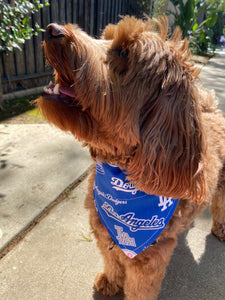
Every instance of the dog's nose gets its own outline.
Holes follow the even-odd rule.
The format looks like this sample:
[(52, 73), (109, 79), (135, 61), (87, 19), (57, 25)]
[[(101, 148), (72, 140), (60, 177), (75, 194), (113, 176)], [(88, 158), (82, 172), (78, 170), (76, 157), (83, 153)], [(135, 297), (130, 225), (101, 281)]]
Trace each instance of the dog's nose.
[(63, 28), (57, 24), (53, 23), (49, 24), (46, 28), (46, 30), (45, 39), (58, 38), (64, 37)]

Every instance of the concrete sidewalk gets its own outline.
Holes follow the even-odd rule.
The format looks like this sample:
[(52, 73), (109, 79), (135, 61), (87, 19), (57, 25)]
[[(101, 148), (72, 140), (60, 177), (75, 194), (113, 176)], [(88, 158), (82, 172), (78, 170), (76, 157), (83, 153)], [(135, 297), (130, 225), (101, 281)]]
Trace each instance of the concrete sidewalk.
[(203, 67), (200, 76), (201, 82), (200, 82), (206, 89), (210, 90), (214, 89), (219, 102), (218, 108), (222, 109), (225, 116), (225, 51), (221, 51), (218, 55), (211, 59), (207, 65)]
[(0, 228), (1, 232), (0, 245), (0, 251), (17, 235), (21, 232), (50, 205), (54, 202), (57, 197), (71, 184), (75, 183), (79, 178), (88, 168), (92, 162), (87, 150), (83, 148), (77, 143), (72, 135), (64, 133), (57, 129), (47, 124), (25, 125), (9, 125), (0, 125)]
[[(88, 152), (75, 142), (73, 137), (47, 125), (0, 125), (0, 249), (4, 248), (15, 236), (37, 223), (0, 261), (0, 299), (9, 300), (43, 300), (47, 299), (54, 300), (66, 299), (71, 300), (101, 300), (106, 299), (92, 289), (95, 275), (103, 266), (102, 259), (90, 232), (87, 213), (83, 207), (87, 183), (87, 177), (78, 186), (79, 179), (86, 171), (91, 164)], [(211, 214), (207, 211), (194, 222), (190, 230), (181, 235), (178, 246), (175, 251), (165, 277), (159, 299), (188, 300), (220, 300), (225, 299), (225, 243), (220, 242), (210, 234), (211, 224)], [(209, 89), (214, 87), (222, 109), (225, 114), (225, 55), (221, 53), (210, 61), (202, 70), (201, 77), (204, 85)], [(57, 198), (70, 184), (75, 184), (75, 188), (53, 206)], [(40, 221), (39, 217), (43, 211), (50, 211)], [(123, 295), (109, 298), (115, 300), (123, 300)]]

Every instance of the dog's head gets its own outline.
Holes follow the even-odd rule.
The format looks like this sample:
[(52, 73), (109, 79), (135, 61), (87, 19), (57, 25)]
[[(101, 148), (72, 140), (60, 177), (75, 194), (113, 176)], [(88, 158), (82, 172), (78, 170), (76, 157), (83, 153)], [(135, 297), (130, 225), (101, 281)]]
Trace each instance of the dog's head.
[(52, 84), (46, 89), (43, 97), (38, 100), (39, 106), (48, 120), (65, 131), (70, 131), (80, 140), (85, 142), (89, 147), (93, 157), (98, 156), (100, 160), (118, 164), (126, 168), (129, 180), (135, 183), (138, 188), (149, 193), (176, 198), (182, 197), (200, 201), (204, 198), (206, 191), (203, 163), (204, 151), (204, 140), (201, 124), (197, 90), (194, 84), (199, 72), (189, 60), (190, 53), (187, 40), (182, 41), (179, 29), (176, 30), (170, 39), (166, 40), (168, 27), (167, 20), (158, 21), (138, 20), (133, 17), (126, 17), (116, 25), (107, 25), (101, 40), (96, 40), (90, 37), (78, 28), (70, 25), (62, 26), (51, 24), (47, 27), (44, 45), (47, 60), (55, 69), (55, 82), (59, 87)]

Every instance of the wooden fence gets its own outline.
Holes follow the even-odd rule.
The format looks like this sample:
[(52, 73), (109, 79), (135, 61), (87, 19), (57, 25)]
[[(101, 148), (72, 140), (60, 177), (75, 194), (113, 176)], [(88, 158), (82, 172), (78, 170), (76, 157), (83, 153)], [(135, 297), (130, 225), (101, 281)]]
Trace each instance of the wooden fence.
[[(76, 23), (87, 32), (93, 36), (99, 37), (103, 28), (109, 23), (115, 23), (119, 20), (119, 15), (133, 14), (137, 14), (137, 1), (121, 0), (50, 0), (50, 6), (40, 10), (38, 14), (32, 15), (31, 21), (31, 25), (34, 25), (37, 21), (43, 29), (51, 22), (57, 22), (61, 24), (70, 23)], [(37, 36), (35, 36), (25, 43), (22, 51), (17, 50), (12, 53), (4, 54), (0, 59), (0, 74), (2, 81), (2, 90), (3, 94), (40, 86), (47, 84), (50, 79), (52, 71), (50, 67), (46, 65), (41, 44), (44, 37), (44, 33), (41, 33)]]

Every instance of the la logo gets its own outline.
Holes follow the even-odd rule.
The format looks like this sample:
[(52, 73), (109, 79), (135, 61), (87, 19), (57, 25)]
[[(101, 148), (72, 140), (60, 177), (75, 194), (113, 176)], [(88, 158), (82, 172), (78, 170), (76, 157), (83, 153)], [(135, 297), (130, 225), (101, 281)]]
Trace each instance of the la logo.
[(170, 198), (167, 198), (163, 196), (159, 196), (159, 202), (158, 206), (163, 208), (160, 210), (163, 211), (167, 209), (167, 208), (173, 204), (171, 196)]

